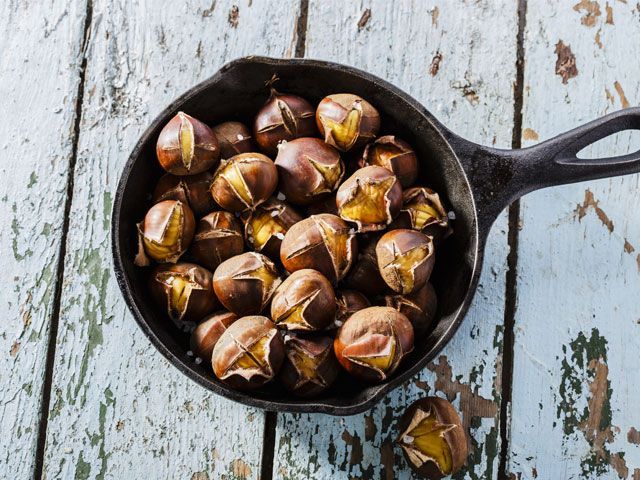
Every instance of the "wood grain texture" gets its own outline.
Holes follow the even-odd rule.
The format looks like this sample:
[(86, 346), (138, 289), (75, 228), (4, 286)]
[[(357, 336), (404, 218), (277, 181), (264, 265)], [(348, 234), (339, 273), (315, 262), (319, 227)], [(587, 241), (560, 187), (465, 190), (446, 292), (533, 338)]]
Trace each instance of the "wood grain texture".
[[(631, 429), (640, 425), (640, 398), (637, 391), (640, 380), (640, 304), (637, 299), (640, 286), (640, 226), (638, 222), (640, 179), (638, 175), (544, 190), (527, 196), (522, 201), (519, 255), (513, 400), (508, 468), (514, 478), (640, 478), (640, 450)], [(640, 98), (640, 79), (635, 53), (640, 47), (640, 13), (634, 2), (606, 1), (559, 2), (530, 2), (527, 16), (524, 115), (523, 126), (530, 136), (523, 143), (546, 139), (606, 113), (637, 103)], [(590, 149), (590, 156), (608, 156), (638, 149), (638, 139), (623, 135)]]
[[(404, 1), (398, 2), (370, 1), (345, 3), (336, 1), (310, 2), (305, 56), (343, 62), (362, 68), (389, 80), (413, 95), (454, 131), (474, 141), (506, 147), (510, 146), (513, 111), (512, 83), (515, 79), (517, 16), (514, 2), (468, 2), (463, 3)], [(496, 478), (500, 445), (498, 429), (500, 402), (500, 383), (507, 243), (506, 219), (503, 215), (494, 227), (488, 244), (485, 268), (476, 300), (465, 322), (441, 356), (409, 384), (399, 388), (368, 413), (346, 418), (312, 415), (279, 414), (273, 476), (278, 479), (409, 478), (411, 474), (394, 442), (397, 437), (396, 422), (406, 407), (416, 398), (433, 393), (446, 396), (461, 410), (472, 437), (472, 451), (467, 468), (458, 478)]]
[(0, 100), (2, 113), (0, 121), (0, 223), (0, 280), (4, 286), (0, 299), (3, 319), (0, 350), (0, 471), (14, 478), (30, 478), (33, 473), (39, 425), (43, 382), (53, 306), (67, 186), (67, 177), (73, 146), (76, 96), (78, 88), (84, 9), (64, 0), (45, 2), (0, 2)]
[(84, 99), (69, 234), (44, 465), (46, 478), (130, 478), (243, 479), (259, 477), (264, 418), (261, 412), (221, 399), (186, 379), (153, 348), (136, 325), (125, 306), (112, 273), (109, 230), (112, 201), (119, 174), (134, 143), (156, 113), (181, 92), (214, 73), (226, 61), (252, 52), (285, 57), (294, 43), (296, 1), (271, 3), (246, 1), (154, 2), (118, 2), (95, 0), (93, 6)]

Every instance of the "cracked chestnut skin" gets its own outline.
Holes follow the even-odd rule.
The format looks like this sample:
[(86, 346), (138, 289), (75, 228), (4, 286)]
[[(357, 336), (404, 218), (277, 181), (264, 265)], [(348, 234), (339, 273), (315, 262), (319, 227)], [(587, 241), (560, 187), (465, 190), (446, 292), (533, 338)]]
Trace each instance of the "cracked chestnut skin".
[(362, 147), (375, 138), (380, 128), (380, 116), (378, 112), (369, 102), (354, 94), (342, 93), (327, 96), (321, 100), (316, 111), (316, 122), (321, 135), (326, 143), (344, 152)]
[[(423, 477), (431, 479), (438, 479), (454, 474), (460, 470), (466, 462), (468, 454), (468, 439), (460, 418), (456, 410), (447, 400), (437, 397), (425, 397), (411, 404), (403, 415), (399, 423), (400, 434), (396, 442), (402, 448), (406, 461), (417, 474)], [(433, 455), (441, 455), (448, 460), (446, 465), (436, 460)], [(421, 446), (425, 441), (430, 451), (426, 452)], [(434, 441), (439, 443), (433, 446)]]
[(225, 311), (219, 311), (205, 317), (197, 326), (191, 334), (190, 345), (191, 349), (195, 356), (208, 361), (211, 359), (213, 349), (220, 337), (228, 327), (238, 319), (238, 316), (231, 312)]
[(381, 237), (376, 246), (376, 252), (380, 273), (389, 287), (396, 292), (402, 294), (408, 294), (414, 292), (424, 286), (430, 278), (435, 262), (435, 249), (431, 238), (417, 231), (406, 229), (398, 229), (387, 232)]
[(280, 145), (275, 162), (278, 171), (280, 191), (286, 196), (287, 201), (299, 205), (308, 205), (321, 199), (334, 191), (338, 186), (344, 174), (344, 165), (337, 150), (317, 138), (306, 137), (296, 139)]
[(404, 295), (386, 295), (385, 300), (386, 306), (394, 308), (405, 315), (409, 320), (413, 326), (416, 339), (423, 337), (427, 332), (435, 317), (437, 309), (437, 295), (431, 283), (427, 282), (423, 287), (410, 294)]
[(214, 126), (212, 130), (218, 141), (220, 149), (220, 154), (222, 159), (227, 159), (238, 154), (251, 152), (256, 150), (251, 133), (247, 126), (240, 122), (232, 121), (228, 121)]
[(195, 220), (192, 212), (187, 204), (177, 200), (165, 200), (154, 205), (149, 209), (144, 218), (138, 225), (138, 252), (135, 259), (135, 264), (139, 266), (146, 266), (150, 264), (149, 257), (159, 263), (176, 263), (189, 246), (194, 236)]
[(371, 304), (365, 295), (355, 290), (338, 290), (336, 293), (336, 313), (333, 322), (328, 325), (327, 330), (334, 331), (340, 328), (349, 317), (358, 311), (371, 306)]
[(398, 214), (402, 204), (402, 189), (399, 182), (392, 172), (385, 168), (377, 166), (368, 166), (358, 170), (339, 187), (336, 197), (336, 202), (340, 217), (344, 220), (356, 223), (359, 232), (363, 233), (382, 230), (393, 221)]
[(221, 263), (214, 273), (213, 278), (213, 287), (218, 298), (225, 308), (239, 316), (254, 315), (258, 314), (266, 308), (281, 280), (274, 264), (269, 258), (261, 254), (253, 252), (247, 252), (240, 255), (235, 256)]
[(402, 187), (405, 188), (411, 186), (416, 180), (418, 173), (418, 160), (415, 152), (410, 144), (395, 136), (391, 135), (387, 135), (378, 138), (373, 142), (367, 145), (364, 150), (363, 155), (360, 161), (360, 166), (377, 165), (388, 169), (397, 177)]
[(257, 114), (254, 123), (254, 136), (262, 151), (270, 155), (275, 156), (278, 150), (278, 144), (282, 141), (290, 141), (297, 138), (313, 136), (317, 134), (314, 117), (315, 111), (312, 105), (305, 99), (296, 95), (279, 93), (275, 89), (271, 89), (270, 97)]
[(273, 379), (280, 369), (284, 358), (284, 341), (273, 323), (267, 317), (255, 315), (243, 317), (234, 322), (220, 337), (213, 350), (211, 360), (214, 373), (218, 379), (235, 389), (242, 390), (249, 390), (259, 388)]
[(245, 238), (248, 244), (256, 251), (264, 254), (275, 260), (279, 259), (281, 244), (284, 236), (291, 226), (303, 219), (292, 207), (285, 203), (272, 197), (254, 209), (248, 216), (245, 221)]
[(447, 212), (438, 193), (426, 187), (414, 187), (408, 189), (403, 192), (403, 203), (398, 216), (390, 228), (403, 228), (414, 229), (432, 237), (436, 243), (440, 242), (449, 236), (453, 232)]
[(299, 397), (310, 397), (318, 395), (329, 388), (338, 376), (340, 368), (333, 351), (333, 342), (331, 338), (327, 337), (306, 338), (291, 336), (285, 336), (285, 358), (279, 376), (280, 381), (288, 391)]
[(211, 196), (209, 190), (213, 177), (211, 173), (207, 172), (188, 176), (175, 176), (167, 173), (161, 177), (157, 184), (152, 197), (152, 203), (158, 203), (165, 200), (178, 200), (189, 205), (196, 217), (201, 217), (214, 210), (216, 205)]
[(222, 162), (215, 174), (210, 189), (212, 197), (223, 209), (233, 212), (241, 212), (252, 209), (269, 198), (274, 192), (277, 186), (278, 179), (275, 164), (267, 157), (259, 153), (250, 152), (236, 155)]
[(275, 292), (271, 305), (271, 318), (278, 327), (295, 332), (314, 331), (321, 330), (328, 326), (333, 319), (336, 311), (336, 298), (332, 285), (326, 277), (317, 271), (309, 269), (303, 269), (294, 272), (282, 282)]
[(192, 325), (216, 309), (219, 305), (212, 286), (212, 275), (210, 271), (196, 264), (183, 262), (172, 265), (160, 265), (153, 270), (149, 279), (149, 290), (156, 303), (176, 325), (182, 329), (188, 329), (190, 324)]
[(413, 328), (407, 318), (395, 309), (388, 307), (370, 307), (358, 311), (351, 316), (339, 330), (334, 341), (334, 350), (338, 361), (346, 371), (359, 380), (370, 383), (380, 383), (390, 377), (397, 368), (404, 357), (413, 350), (414, 342)]
[(241, 223), (232, 213), (224, 211), (217, 211), (209, 214), (204, 217), (198, 222), (194, 239), (191, 246), (190, 251), (191, 257), (198, 263), (213, 271), (224, 261), (234, 256), (242, 253), (244, 249), (244, 243)]
[(160, 133), (156, 146), (156, 152), (158, 160), (163, 169), (174, 175), (194, 175), (216, 167), (219, 160), (220, 151), (216, 137), (211, 129), (205, 124), (183, 112), (178, 112), (178, 114), (170, 120)]
[(345, 276), (357, 255), (357, 243), (354, 231), (339, 217), (329, 214), (320, 214), (311, 216), (293, 225), (286, 234), (281, 246), (280, 258), (285, 269), (291, 273), (303, 269), (312, 269), (318, 271), (328, 278), (331, 283), (335, 284)]
[(377, 242), (382, 235), (381, 233), (375, 233), (371, 238), (362, 238), (365, 236), (360, 236), (358, 255), (351, 269), (350, 269), (343, 282), (346, 287), (360, 291), (372, 298), (384, 294), (389, 288), (380, 273), (377, 260), (376, 249)]

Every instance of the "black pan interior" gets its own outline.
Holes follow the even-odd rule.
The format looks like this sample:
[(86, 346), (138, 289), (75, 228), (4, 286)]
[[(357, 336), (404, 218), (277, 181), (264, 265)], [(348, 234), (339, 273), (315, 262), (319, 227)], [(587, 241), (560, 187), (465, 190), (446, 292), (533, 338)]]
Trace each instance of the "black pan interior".
[[(457, 158), (442, 133), (443, 128), (414, 100), (380, 79), (354, 69), (330, 63), (307, 60), (279, 60), (247, 58), (229, 64), (215, 76), (184, 94), (159, 115), (142, 137), (132, 153), (119, 184), (113, 215), (114, 258), (116, 274), (126, 300), (143, 330), (155, 345), (170, 361), (191, 378), (215, 392), (237, 401), (271, 410), (318, 412), (349, 414), (364, 410), (390, 389), (411, 377), (439, 352), (457, 327), (467, 306), (470, 287), (476, 274), (478, 243), (474, 203), (466, 176)], [(429, 186), (443, 195), (449, 207), (455, 212), (454, 233), (437, 252), (436, 266), (432, 279), (439, 298), (438, 322), (428, 336), (417, 344), (415, 350), (403, 363), (390, 381), (383, 385), (371, 386), (358, 384), (345, 376), (325, 396), (306, 400), (297, 400), (276, 386), (249, 393), (235, 392), (216, 380), (208, 366), (203, 363), (197, 365), (188, 354), (188, 338), (156, 311), (146, 291), (146, 278), (148, 271), (133, 266), (135, 226), (143, 217), (150, 204), (150, 193), (162, 172), (155, 157), (155, 143), (162, 126), (180, 109), (210, 125), (233, 119), (251, 124), (254, 114), (269, 96), (265, 84), (274, 74), (278, 77), (277, 90), (298, 94), (316, 103), (327, 94), (342, 92), (357, 93), (372, 103), (382, 114), (383, 134), (396, 134), (414, 146), (420, 157), (420, 185)]]

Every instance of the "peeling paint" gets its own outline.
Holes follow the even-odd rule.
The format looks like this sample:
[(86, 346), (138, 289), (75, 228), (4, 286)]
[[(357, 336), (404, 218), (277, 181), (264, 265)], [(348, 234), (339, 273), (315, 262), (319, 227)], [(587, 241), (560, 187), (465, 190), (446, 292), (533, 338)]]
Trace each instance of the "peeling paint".
[(229, 12), (228, 17), (228, 22), (230, 26), (234, 29), (238, 27), (239, 19), (239, 8), (237, 5), (233, 5)]
[(635, 250), (634, 246), (625, 238), (624, 245), (624, 251), (629, 254), (632, 254)]
[(573, 10), (582, 14), (581, 20), (581, 24), (590, 27), (594, 27), (597, 17), (601, 15), (600, 7), (597, 1), (593, 0), (582, 0), (574, 6)]
[(555, 73), (561, 77), (563, 84), (567, 84), (569, 79), (577, 76), (578, 72), (575, 55), (572, 52), (569, 45), (565, 45), (562, 40), (559, 40), (555, 47), (555, 52), (557, 56), (555, 67)]
[(235, 477), (239, 480), (244, 480), (249, 478), (252, 473), (251, 469), (248, 464), (241, 459), (236, 459), (231, 462), (231, 467), (230, 469)]
[(600, 30), (599, 28), (594, 37), (594, 41), (599, 48), (602, 49), (604, 46), (601, 40), (601, 28)]
[(618, 81), (614, 81), (614, 87), (620, 98), (620, 101), (623, 108), (629, 108), (630, 104), (626, 96), (622, 87)]
[(603, 225), (606, 226), (610, 233), (613, 233), (614, 229), (614, 223), (599, 206), (599, 201), (595, 200), (593, 193), (587, 188), (585, 191), (585, 197), (583, 203), (576, 206), (574, 213), (580, 222), (584, 218), (590, 209), (594, 210), (597, 216)]
[(432, 26), (437, 27), (438, 25), (438, 20), (440, 12), (439, 8), (438, 6), (434, 6), (429, 12), (431, 16), (432, 22)]
[(627, 435), (627, 440), (628, 442), (636, 445), (640, 445), (640, 433), (635, 427), (631, 427), (628, 432)]
[(537, 141), (539, 140), (539, 136), (537, 132), (534, 130), (530, 128), (524, 128), (522, 134), (524, 140)]
[(443, 56), (441, 52), (437, 51), (431, 61), (429, 69), (429, 73), (433, 78), (438, 73)]
[(371, 10), (372, 9), (368, 8), (363, 11), (363, 12), (357, 24), (358, 30), (360, 31), (365, 28), (371, 18)]
[(606, 18), (605, 23), (610, 25), (614, 25), (613, 14), (613, 10), (611, 6), (610, 6), (607, 1), (605, 8), (606, 12)]

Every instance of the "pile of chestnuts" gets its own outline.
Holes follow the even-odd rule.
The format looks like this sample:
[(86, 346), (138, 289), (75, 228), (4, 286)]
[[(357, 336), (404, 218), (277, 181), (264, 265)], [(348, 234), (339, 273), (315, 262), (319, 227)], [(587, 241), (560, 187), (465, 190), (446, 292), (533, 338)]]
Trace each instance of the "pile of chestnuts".
[(358, 95), (344, 93), (325, 96), (316, 107), (298, 95), (278, 93), (273, 87), (268, 100), (257, 113), (251, 127), (233, 120), (212, 127), (181, 111), (164, 126), (157, 139), (156, 156), (165, 172), (152, 193), (153, 204), (137, 227), (136, 265), (149, 268), (149, 293), (167, 320), (191, 335), (190, 353), (210, 365), (215, 377), (234, 389), (251, 390), (275, 380), (293, 395), (309, 398), (329, 389), (342, 370), (363, 383), (379, 383), (389, 378), (431, 328), (437, 309), (436, 293), (430, 281), (438, 246), (451, 233), (450, 216), (437, 192), (417, 183), (419, 159), (411, 144), (393, 135), (381, 134), (381, 116), (374, 106)]

